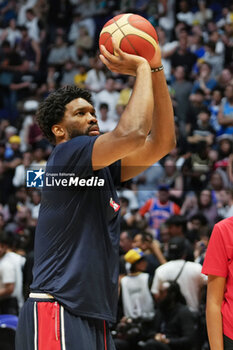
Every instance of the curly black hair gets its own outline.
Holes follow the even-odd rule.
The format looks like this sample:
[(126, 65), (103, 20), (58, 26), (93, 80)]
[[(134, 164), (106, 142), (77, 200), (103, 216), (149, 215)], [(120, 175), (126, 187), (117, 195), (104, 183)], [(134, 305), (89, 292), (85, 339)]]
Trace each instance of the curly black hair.
[(54, 92), (49, 95), (44, 101), (40, 103), (38, 110), (36, 114), (36, 119), (44, 135), (51, 143), (55, 143), (55, 136), (52, 131), (52, 126), (62, 121), (66, 108), (67, 104), (75, 99), (80, 98), (84, 99), (91, 104), (93, 104), (90, 92), (84, 89), (81, 89), (75, 86), (69, 86), (69, 85), (58, 89)]

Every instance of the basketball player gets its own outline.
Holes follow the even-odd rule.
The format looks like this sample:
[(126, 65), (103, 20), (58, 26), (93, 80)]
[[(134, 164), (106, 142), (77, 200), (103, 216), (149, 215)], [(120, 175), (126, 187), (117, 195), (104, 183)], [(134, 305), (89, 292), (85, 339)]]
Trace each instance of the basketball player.
[(111, 132), (100, 135), (95, 111), (88, 92), (71, 86), (64, 87), (51, 94), (40, 106), (37, 115), (38, 122), (46, 137), (56, 145), (47, 163), (47, 170), (55, 167), (57, 172), (73, 173), (81, 179), (96, 177), (105, 181), (103, 190), (98, 190), (88, 187), (65, 189), (44, 187), (42, 195), (42, 199), (35, 240), (35, 261), (30, 295), (20, 315), (16, 339), (16, 350), (104, 350), (113, 350), (114, 346), (110, 335), (108, 324), (115, 321), (117, 298), (118, 275), (119, 227), (120, 222), (119, 203), (114, 187), (138, 174), (164, 156), (173, 148), (175, 143), (172, 106), (161, 65), (160, 49), (150, 66), (144, 58), (124, 53), (114, 44), (117, 56), (111, 55), (103, 46), (100, 58), (111, 71), (136, 76), (134, 88), (129, 102), (122, 115), (117, 127)]

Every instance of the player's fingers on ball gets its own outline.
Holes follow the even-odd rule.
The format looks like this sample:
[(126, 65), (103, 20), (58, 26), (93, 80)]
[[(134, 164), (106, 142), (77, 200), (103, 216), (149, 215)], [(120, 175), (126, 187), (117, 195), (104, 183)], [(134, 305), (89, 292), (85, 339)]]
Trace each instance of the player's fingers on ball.
[(109, 62), (105, 57), (104, 55), (100, 54), (99, 57), (102, 62), (103, 63), (108, 67), (109, 66)]
[(117, 58), (106, 49), (104, 45), (101, 45), (101, 51), (102, 55), (110, 61), (114, 61), (113, 62), (117, 61)]

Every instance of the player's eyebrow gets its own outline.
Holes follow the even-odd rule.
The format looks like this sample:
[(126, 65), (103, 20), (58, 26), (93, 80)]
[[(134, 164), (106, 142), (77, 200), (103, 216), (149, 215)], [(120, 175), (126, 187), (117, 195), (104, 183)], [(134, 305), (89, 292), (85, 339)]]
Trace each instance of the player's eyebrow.
[(96, 112), (95, 108), (91, 106), (89, 107), (90, 106), (86, 106), (84, 107), (80, 107), (76, 108), (73, 112), (73, 116), (74, 115), (78, 112), (85, 112), (89, 111), (95, 114), (96, 114)]

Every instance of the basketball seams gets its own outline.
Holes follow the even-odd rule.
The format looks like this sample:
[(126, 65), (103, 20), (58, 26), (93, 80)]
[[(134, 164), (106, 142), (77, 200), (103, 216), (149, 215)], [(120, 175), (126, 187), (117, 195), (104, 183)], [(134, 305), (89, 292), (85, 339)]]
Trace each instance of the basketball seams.
[[(100, 36), (103, 35), (101, 42), (111, 53), (114, 53), (112, 42), (109, 38), (114, 37), (119, 46), (122, 50), (131, 54), (135, 54), (144, 57), (149, 60), (150, 60), (153, 55), (154, 50), (156, 50), (156, 45), (158, 42), (157, 34), (155, 29), (151, 23), (147, 23), (144, 31), (143, 25), (148, 21), (140, 16), (135, 15), (131, 13), (132, 14), (124, 14), (119, 17), (115, 16), (110, 23), (105, 25), (102, 29)], [(146, 53), (142, 51), (143, 44), (145, 45)], [(142, 39), (142, 44), (140, 43)], [(136, 38), (138, 38), (138, 42)]]
[[(128, 42), (129, 46), (130, 45), (137, 55), (138, 55), (138, 52), (137, 51), (131, 43), (127, 38), (127, 37), (123, 31), (120, 29), (123, 27), (119, 27), (119, 24), (118, 26), (117, 21), (115, 21), (114, 17), (113, 19), (116, 25), (123, 35), (123, 37), (120, 41), (119, 46), (120, 48), (120, 44), (123, 38), (125, 38)], [(127, 25), (129, 24), (128, 19), (127, 17), (127, 24), (126, 22), (123, 26)]]

